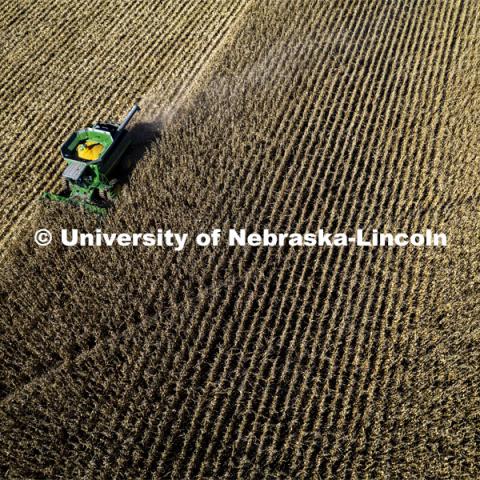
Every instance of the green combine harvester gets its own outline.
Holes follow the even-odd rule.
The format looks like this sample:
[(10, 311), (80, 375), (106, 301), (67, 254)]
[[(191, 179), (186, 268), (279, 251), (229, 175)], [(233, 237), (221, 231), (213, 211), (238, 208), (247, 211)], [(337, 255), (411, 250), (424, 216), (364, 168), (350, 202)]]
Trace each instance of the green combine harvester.
[(102, 214), (111, 206), (116, 194), (115, 187), (117, 180), (113, 174), (131, 140), (126, 127), (136, 112), (140, 110), (139, 106), (135, 104), (121, 124), (98, 123), (73, 133), (61, 147), (61, 154), (67, 165), (62, 175), (64, 186), (63, 190), (58, 194), (47, 192), (41, 196), (45, 199), (78, 205), (83, 207), (90, 212)]

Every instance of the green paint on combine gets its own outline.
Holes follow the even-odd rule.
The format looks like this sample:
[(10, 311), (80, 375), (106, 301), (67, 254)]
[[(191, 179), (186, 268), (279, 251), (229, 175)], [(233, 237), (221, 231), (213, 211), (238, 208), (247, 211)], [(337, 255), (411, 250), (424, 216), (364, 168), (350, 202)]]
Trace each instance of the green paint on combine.
[(112, 174), (130, 143), (129, 133), (125, 128), (135, 113), (141, 109), (135, 104), (123, 122), (119, 125), (106, 123), (96, 124), (73, 133), (61, 147), (61, 154), (67, 164), (62, 175), (65, 185), (63, 190), (58, 194), (47, 192), (41, 196), (45, 199), (78, 205), (90, 212), (101, 214), (105, 213), (108, 208), (112, 206), (112, 201), (115, 197), (115, 186), (117, 181)]

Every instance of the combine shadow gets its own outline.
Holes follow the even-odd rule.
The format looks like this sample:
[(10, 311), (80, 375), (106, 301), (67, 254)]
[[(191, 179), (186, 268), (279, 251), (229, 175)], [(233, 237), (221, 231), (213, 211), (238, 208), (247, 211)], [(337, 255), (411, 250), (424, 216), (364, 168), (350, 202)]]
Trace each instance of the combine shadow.
[(115, 169), (114, 176), (117, 180), (118, 184), (121, 185), (128, 183), (133, 172), (145, 154), (154, 143), (160, 139), (163, 126), (162, 122), (159, 121), (155, 122), (138, 122), (129, 129), (129, 134), (132, 140), (130, 145), (123, 155), (119, 163)]

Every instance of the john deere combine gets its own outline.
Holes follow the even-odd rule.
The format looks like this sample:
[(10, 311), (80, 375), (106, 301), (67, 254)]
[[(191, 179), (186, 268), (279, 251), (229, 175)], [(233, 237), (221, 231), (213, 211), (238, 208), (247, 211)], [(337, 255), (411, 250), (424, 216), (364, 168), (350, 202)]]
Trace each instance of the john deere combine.
[(135, 104), (121, 124), (99, 123), (74, 132), (61, 147), (61, 154), (67, 165), (62, 175), (64, 182), (64, 189), (58, 194), (46, 192), (42, 197), (51, 200), (74, 204), (82, 206), (87, 210), (96, 213), (103, 213), (112, 205), (112, 201), (115, 196), (114, 188), (117, 182), (114, 176), (115, 169), (130, 142), (129, 134), (126, 127), (134, 115), (140, 108)]

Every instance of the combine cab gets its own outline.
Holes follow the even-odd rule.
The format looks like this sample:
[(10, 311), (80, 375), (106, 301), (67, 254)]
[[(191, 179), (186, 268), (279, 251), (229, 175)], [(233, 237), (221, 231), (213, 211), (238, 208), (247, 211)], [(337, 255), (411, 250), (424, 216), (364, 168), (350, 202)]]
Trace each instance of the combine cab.
[(58, 194), (47, 192), (43, 194), (43, 198), (54, 201), (58, 201), (83, 206), (86, 210), (96, 213), (103, 213), (112, 205), (112, 201), (115, 196), (114, 188), (117, 182), (113, 175), (114, 171), (130, 142), (129, 133), (125, 128), (134, 115), (140, 109), (136, 103), (120, 125), (105, 123), (96, 124), (73, 133), (61, 148), (61, 154), (67, 165), (62, 175), (64, 182), (64, 189)]

